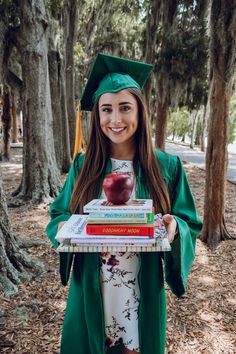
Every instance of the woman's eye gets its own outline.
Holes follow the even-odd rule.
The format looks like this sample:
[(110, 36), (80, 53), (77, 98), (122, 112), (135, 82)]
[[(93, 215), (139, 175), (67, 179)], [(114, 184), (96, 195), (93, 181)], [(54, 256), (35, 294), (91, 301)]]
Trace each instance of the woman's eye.
[(111, 111), (111, 109), (109, 108), (103, 108), (102, 111), (108, 113), (112, 112)]
[(126, 112), (130, 110), (130, 106), (122, 106), (121, 109), (122, 111)]

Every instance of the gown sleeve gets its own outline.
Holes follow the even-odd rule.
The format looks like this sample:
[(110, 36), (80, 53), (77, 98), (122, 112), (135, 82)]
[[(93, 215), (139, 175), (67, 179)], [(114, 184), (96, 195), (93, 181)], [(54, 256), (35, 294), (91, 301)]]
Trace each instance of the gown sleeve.
[(184, 294), (188, 275), (195, 256), (196, 237), (200, 232), (202, 227), (202, 223), (197, 213), (194, 200), (187, 178), (185, 171), (179, 158), (177, 156), (174, 172), (172, 178), (170, 196), (172, 205), (171, 212), (178, 224), (178, 236), (175, 241), (173, 241), (171, 245), (172, 251), (164, 253), (164, 265), (166, 281), (174, 294), (179, 297)]
[[(71, 166), (66, 180), (60, 193), (53, 202), (50, 207), (49, 212), (51, 219), (46, 228), (46, 232), (50, 240), (56, 249), (59, 244), (55, 238), (57, 231), (59, 222), (67, 221), (70, 217), (71, 213), (69, 209), (69, 205), (75, 181), (79, 171), (81, 163), (82, 158), (81, 154), (75, 157)], [(60, 252), (59, 255), (59, 270), (62, 284), (66, 285), (68, 281), (71, 267), (73, 259), (73, 254)]]

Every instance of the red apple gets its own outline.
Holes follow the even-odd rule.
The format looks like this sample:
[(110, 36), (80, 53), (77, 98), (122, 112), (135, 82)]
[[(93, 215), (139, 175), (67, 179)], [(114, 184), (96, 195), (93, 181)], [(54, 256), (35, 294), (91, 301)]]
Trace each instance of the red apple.
[(115, 173), (111, 173), (104, 178), (103, 185), (104, 191), (108, 201), (114, 204), (122, 204), (128, 201), (130, 198), (133, 188), (133, 180), (129, 172), (117, 172)]

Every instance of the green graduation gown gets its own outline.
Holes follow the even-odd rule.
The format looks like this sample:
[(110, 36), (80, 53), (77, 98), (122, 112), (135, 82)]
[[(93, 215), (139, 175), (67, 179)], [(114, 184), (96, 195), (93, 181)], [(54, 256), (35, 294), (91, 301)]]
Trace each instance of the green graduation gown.
[[(175, 218), (178, 224), (179, 235), (172, 245), (171, 252), (140, 253), (139, 259), (140, 263), (140, 270), (138, 276), (140, 291), (139, 320), (139, 336), (140, 354), (163, 354), (165, 345), (166, 321), (166, 302), (164, 286), (163, 267), (166, 281), (174, 294), (179, 297), (184, 294), (188, 274), (195, 255), (195, 249), (196, 237), (200, 232), (202, 224), (197, 214), (193, 197), (180, 158), (156, 150), (156, 154), (164, 179), (169, 191), (172, 206), (171, 213)], [(75, 254), (61, 253), (59, 257), (59, 268), (62, 284), (66, 285), (69, 279), (71, 267), (72, 273), (65, 317), (63, 327), (61, 345), (61, 354), (105, 354), (105, 328), (102, 297), (100, 285), (99, 253), (79, 253)], [(47, 226), (46, 233), (56, 248), (58, 244), (55, 238), (59, 222), (68, 220), (70, 216), (68, 208), (74, 183), (84, 160), (84, 153), (75, 157), (61, 192), (50, 207), (51, 220)], [(148, 198), (147, 190), (142, 182), (142, 177), (140, 171), (137, 177), (137, 198)], [(109, 160), (105, 173), (110, 173), (111, 165)]]

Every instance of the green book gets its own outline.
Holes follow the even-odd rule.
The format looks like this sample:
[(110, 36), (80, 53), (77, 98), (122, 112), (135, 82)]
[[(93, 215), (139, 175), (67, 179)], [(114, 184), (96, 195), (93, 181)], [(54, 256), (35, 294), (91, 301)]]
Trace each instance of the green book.
[(154, 222), (154, 214), (152, 213), (110, 213), (98, 212), (96, 213), (91, 213), (89, 214), (87, 222), (90, 224), (145, 224), (147, 223)]

